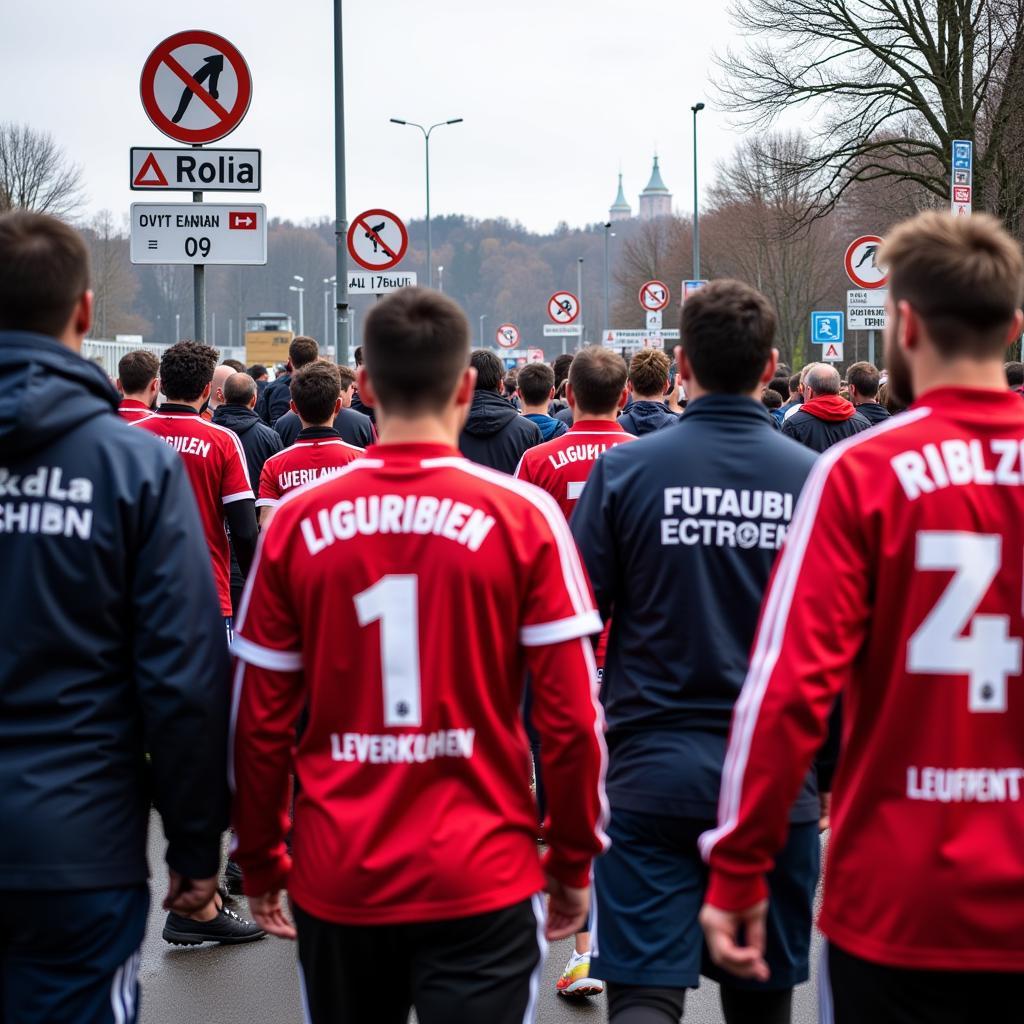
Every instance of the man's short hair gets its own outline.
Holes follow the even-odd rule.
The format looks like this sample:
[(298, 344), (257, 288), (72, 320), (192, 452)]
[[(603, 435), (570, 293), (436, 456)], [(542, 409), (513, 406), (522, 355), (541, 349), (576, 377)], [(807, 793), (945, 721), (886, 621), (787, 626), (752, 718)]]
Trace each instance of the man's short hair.
[(248, 367), (246, 371), (254, 380), (258, 380), (262, 377), (268, 375), (267, 367), (262, 364), (253, 364), (252, 366)]
[(726, 279), (712, 282), (686, 300), (681, 316), (681, 335), (683, 348), (697, 381), (704, 390), (738, 395), (752, 391), (760, 379), (771, 356), (777, 321), (775, 312), (768, 300), (757, 290), (739, 281)]
[(168, 400), (174, 402), (180, 401), (192, 402), (198, 399), (207, 385), (211, 383), (219, 356), (219, 351), (200, 342), (186, 340), (174, 344), (164, 352), (160, 362), (161, 389)]
[(568, 379), (578, 410), (596, 415), (605, 415), (616, 409), (626, 383), (628, 371), (625, 361), (616, 351), (599, 346), (588, 346), (578, 351), (573, 358)]
[(847, 371), (847, 381), (856, 391), (858, 395), (867, 398), (876, 398), (880, 382), (880, 372), (874, 365), (865, 361), (852, 364)]
[(292, 340), (289, 346), (289, 358), (294, 371), (315, 361), (319, 355), (319, 346), (315, 339), (307, 336), (299, 335)]
[(772, 410), (781, 408), (783, 401), (782, 396), (774, 388), (767, 387), (762, 396), (762, 402), (768, 409)]
[(573, 358), (573, 354), (563, 353), (555, 357), (552, 365), (555, 379), (555, 389), (559, 388), (563, 381), (567, 379)]
[(362, 356), (376, 397), (388, 413), (409, 415), (440, 411), (450, 401), (469, 360), (470, 340), (469, 325), (463, 312), (451, 299), (439, 292), (423, 288), (404, 288), (375, 304), (364, 321)]
[(58, 338), (64, 331), (78, 302), (89, 287), (89, 261), (87, 249), (80, 235), (65, 223), (50, 216), (20, 210), (0, 215), (0, 330), (32, 332)]
[(767, 384), (767, 390), (775, 393), (779, 395), (783, 404), (789, 399), (790, 391), (789, 382), (787, 378), (783, 377), (775, 377)]
[(247, 406), (257, 392), (256, 382), (249, 374), (243, 371), (237, 371), (224, 382), (222, 387), (225, 403), (229, 404)]
[(530, 363), (523, 367), (518, 374), (517, 383), (518, 389), (525, 404), (532, 406), (536, 406), (547, 402), (554, 386), (554, 372), (551, 366), (544, 363)]
[(230, 358), (227, 358), (222, 361), (220, 365), (230, 367), (237, 372), (246, 372), (246, 367), (242, 362), (238, 360)]
[(1017, 361), (1011, 361), (1004, 364), (1004, 370), (1008, 388), (1016, 388), (1024, 385), (1024, 363)]
[(802, 377), (800, 371), (789, 376), (788, 387), (790, 396), (794, 396), (798, 394), (800, 385), (802, 381)]
[(149, 350), (139, 349), (126, 353), (118, 363), (118, 376), (123, 392), (127, 394), (137, 394), (143, 392), (159, 374), (160, 368), (160, 362), (157, 356)]
[(363, 346), (357, 346), (354, 351), (354, 359), (356, 367), (358, 368), (362, 366), (364, 361), (363, 352)]
[(839, 394), (841, 382), (838, 370), (830, 364), (820, 363), (813, 365), (805, 378), (805, 384), (815, 395), (822, 394), (835, 395)]
[(642, 349), (632, 357), (629, 365), (628, 378), (635, 394), (642, 396), (659, 396), (664, 394), (668, 382), (671, 363), (668, 356), (660, 349)]
[(332, 418), (341, 389), (341, 379), (336, 365), (326, 362), (316, 361), (303, 367), (293, 375), (290, 381), (290, 394), (301, 419), (308, 423), (322, 424)]
[(877, 258), (890, 271), (889, 288), (893, 305), (906, 300), (924, 323), (929, 338), (942, 356), (992, 357), (1003, 352), (1007, 343), (1007, 330), (1024, 297), (1024, 258), (1019, 247), (995, 217), (981, 213), (964, 218), (933, 210), (922, 213), (896, 226), (884, 241)]
[(347, 390), (356, 383), (357, 376), (354, 370), (347, 366), (337, 366), (339, 377), (341, 391)]
[(493, 353), (486, 350), (476, 350), (471, 354), (470, 365), (477, 370), (476, 390), (498, 392), (500, 383), (504, 375), (504, 368), (499, 358)]

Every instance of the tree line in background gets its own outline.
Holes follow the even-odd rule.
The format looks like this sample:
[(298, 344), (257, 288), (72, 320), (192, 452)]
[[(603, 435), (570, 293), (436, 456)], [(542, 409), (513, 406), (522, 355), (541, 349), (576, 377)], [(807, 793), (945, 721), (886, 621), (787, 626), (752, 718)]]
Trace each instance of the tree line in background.
[[(742, 278), (764, 291), (779, 310), (781, 358), (795, 367), (817, 354), (808, 342), (809, 314), (813, 309), (843, 309), (849, 284), (841, 267), (845, 247), (859, 233), (879, 233), (919, 209), (948, 204), (952, 139), (973, 139), (976, 150), (974, 208), (995, 212), (1018, 238), (1024, 228), (1024, 0), (736, 0), (731, 13), (744, 40), (718, 57), (718, 104), (748, 128), (731, 159), (718, 168), (701, 216), (703, 276)], [(433, 220), (434, 260), (443, 287), (466, 311), (476, 343), (493, 344), (496, 326), (508, 320), (520, 326), (524, 346), (542, 347), (550, 358), (562, 349), (562, 339), (543, 339), (547, 300), (558, 289), (576, 290), (578, 269), (582, 270), (583, 319), (589, 341), (598, 341), (602, 329), (643, 327), (637, 290), (650, 277), (668, 282), (674, 296), (664, 325), (675, 326), (681, 281), (692, 276), (692, 220), (687, 216), (615, 223), (605, 271), (606, 225), (573, 229), (562, 223), (552, 234), (534, 234), (513, 221), (447, 216)], [(264, 310), (299, 315), (295, 276), (303, 277), (305, 331), (330, 343), (329, 279), (335, 269), (333, 226), (327, 218), (311, 225), (272, 220), (269, 231), (269, 263), (264, 267), (213, 267), (208, 271), (208, 341), (239, 344), (244, 318)], [(129, 263), (125, 216), (102, 212), (83, 225), (93, 256), (97, 337), (132, 332), (161, 343), (192, 334), (191, 275), (188, 267), (134, 267)], [(0, 209), (23, 205), (71, 218), (82, 206), (81, 176), (48, 135), (10, 124), (0, 126)], [(401, 266), (426, 278), (424, 221), (410, 222), (410, 251)], [(811, 112), (807, 132), (774, 131), (779, 116), (792, 108)], [(374, 297), (353, 296), (356, 340)], [(865, 357), (863, 339), (853, 335), (847, 345), (849, 359)]]

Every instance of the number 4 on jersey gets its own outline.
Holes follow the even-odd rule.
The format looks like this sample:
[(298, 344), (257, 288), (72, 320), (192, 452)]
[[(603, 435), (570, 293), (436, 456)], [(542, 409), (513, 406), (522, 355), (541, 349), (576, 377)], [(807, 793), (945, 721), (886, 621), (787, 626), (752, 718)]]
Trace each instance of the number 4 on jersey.
[[(1005, 712), (1007, 708), (1007, 679), (1021, 672), (1022, 640), (1009, 635), (1009, 615), (975, 614), (998, 573), (1002, 562), (1002, 538), (997, 535), (980, 535), (962, 532), (922, 532), (917, 535), (915, 568), (920, 571), (953, 572), (953, 577), (935, 606), (912, 637), (908, 646), (907, 667), (909, 672), (968, 676), (968, 711), (973, 712)], [(963, 635), (969, 623), (971, 633)]]

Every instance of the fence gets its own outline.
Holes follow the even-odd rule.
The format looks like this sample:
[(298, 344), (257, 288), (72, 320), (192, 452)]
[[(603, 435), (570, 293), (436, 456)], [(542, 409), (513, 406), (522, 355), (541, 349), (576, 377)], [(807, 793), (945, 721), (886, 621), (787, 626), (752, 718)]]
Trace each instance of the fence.
[[(87, 339), (83, 342), (81, 354), (84, 358), (97, 361), (109, 376), (116, 378), (118, 364), (121, 358), (129, 352), (142, 348), (152, 352), (159, 357), (170, 346), (147, 343), (141, 345), (131, 342)], [(230, 358), (245, 362), (245, 348), (240, 346), (228, 347), (218, 347), (221, 361)]]

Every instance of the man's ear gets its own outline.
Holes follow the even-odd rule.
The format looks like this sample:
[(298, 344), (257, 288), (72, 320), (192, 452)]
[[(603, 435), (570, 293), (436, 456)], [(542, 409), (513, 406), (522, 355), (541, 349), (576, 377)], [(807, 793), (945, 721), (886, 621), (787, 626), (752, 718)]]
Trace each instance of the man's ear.
[(678, 372), (680, 377), (684, 384), (694, 378), (693, 372), (682, 346), (676, 346), (675, 351)]
[(294, 401), (290, 399), (289, 403), (289, 407), (290, 411), (298, 415), (297, 407)]
[(359, 393), (361, 402), (368, 407), (374, 407), (376, 403), (375, 395), (368, 375), (365, 366), (357, 368), (357, 386)]
[(74, 325), (75, 333), (83, 337), (89, 332), (93, 323), (94, 301), (94, 293), (90, 290), (86, 290), (81, 297), (76, 307), (74, 315)]
[(340, 396), (336, 401), (334, 411), (334, 417), (336, 418), (340, 412), (343, 407), (343, 403)]

